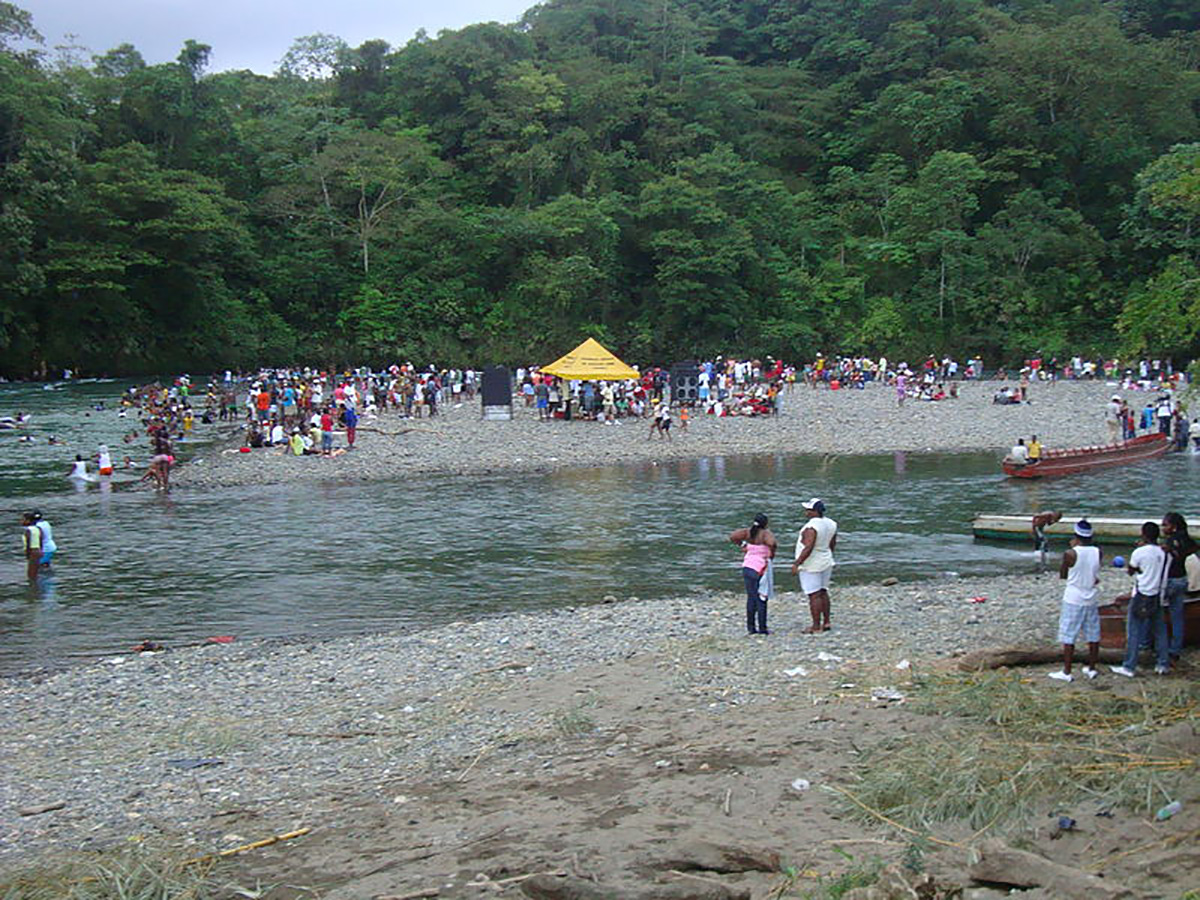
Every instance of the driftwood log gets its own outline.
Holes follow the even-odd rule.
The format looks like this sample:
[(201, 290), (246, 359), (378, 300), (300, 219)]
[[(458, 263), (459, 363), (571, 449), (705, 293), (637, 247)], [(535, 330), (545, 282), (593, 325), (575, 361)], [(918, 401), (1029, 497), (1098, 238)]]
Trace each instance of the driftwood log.
[(531, 900), (749, 900), (749, 891), (743, 887), (728, 886), (711, 881), (687, 880), (664, 884), (635, 884), (613, 885), (599, 884), (579, 878), (539, 874), (520, 883), (521, 890)]
[(676, 848), (653, 865), (654, 868), (687, 871), (704, 871), (723, 874), (741, 873), (754, 871), (777, 872), (781, 869), (780, 856), (775, 852), (754, 848), (723, 845), (708, 841), (695, 840)]
[[(1010, 647), (977, 650), (960, 657), (957, 662), (957, 667), (960, 671), (973, 672), (1014, 666), (1047, 664), (1062, 661), (1062, 647), (1028, 648)], [(1120, 663), (1125, 655), (1122, 650), (1100, 648), (1099, 661), (1106, 663)], [(1077, 646), (1074, 664), (1077, 668), (1087, 660), (1086, 646)]]
[(1053, 896), (1075, 900), (1121, 900), (1134, 896), (1128, 888), (1106, 879), (1102, 879), (1082, 870), (1054, 862), (1032, 853), (1015, 849), (998, 840), (985, 841), (978, 851), (978, 857), (969, 870), (970, 877), (979, 882), (1008, 885), (1021, 888), (1043, 887)]

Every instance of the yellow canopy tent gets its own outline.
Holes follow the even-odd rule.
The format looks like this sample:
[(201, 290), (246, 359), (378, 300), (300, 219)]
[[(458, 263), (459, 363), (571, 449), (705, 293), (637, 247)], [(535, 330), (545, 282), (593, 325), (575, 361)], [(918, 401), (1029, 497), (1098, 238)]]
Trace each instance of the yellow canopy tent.
[(570, 380), (621, 380), (638, 378), (640, 373), (628, 366), (595, 340), (589, 338), (572, 351), (549, 365), (541, 368), (541, 372)]

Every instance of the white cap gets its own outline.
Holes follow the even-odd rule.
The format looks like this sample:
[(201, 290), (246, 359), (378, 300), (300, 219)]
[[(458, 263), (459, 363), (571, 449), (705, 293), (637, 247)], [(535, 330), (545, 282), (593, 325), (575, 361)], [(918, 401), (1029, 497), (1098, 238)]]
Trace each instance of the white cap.
[(825, 505), (821, 499), (813, 497), (808, 501), (802, 503), (802, 507), (806, 510), (816, 510), (820, 512), (824, 512)]

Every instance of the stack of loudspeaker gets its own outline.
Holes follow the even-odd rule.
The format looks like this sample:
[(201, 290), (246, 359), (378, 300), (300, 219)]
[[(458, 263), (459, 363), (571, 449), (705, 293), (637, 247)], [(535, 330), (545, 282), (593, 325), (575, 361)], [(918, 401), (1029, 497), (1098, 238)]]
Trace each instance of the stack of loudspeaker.
[(510, 370), (504, 366), (492, 366), (484, 369), (481, 382), (482, 418), (489, 420), (512, 420), (512, 378)]
[(691, 405), (696, 403), (698, 399), (698, 382), (699, 368), (695, 362), (683, 362), (672, 365), (670, 382), (671, 388), (671, 401), (675, 404), (684, 404)]

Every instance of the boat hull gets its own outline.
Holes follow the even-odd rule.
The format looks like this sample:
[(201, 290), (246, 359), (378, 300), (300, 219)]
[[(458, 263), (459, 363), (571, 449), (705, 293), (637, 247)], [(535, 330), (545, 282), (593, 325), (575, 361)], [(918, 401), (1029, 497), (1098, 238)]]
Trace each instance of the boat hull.
[[(1106, 648), (1121, 649), (1125, 647), (1126, 638), (1127, 606), (1125, 602), (1100, 607), (1101, 639), (1101, 646)], [(1189, 646), (1200, 646), (1200, 598), (1189, 598), (1184, 604), (1184, 645)]]
[[(1075, 522), (1086, 517), (1093, 526), (1093, 538), (1097, 543), (1125, 545), (1131, 547), (1139, 538), (1142, 524), (1147, 521), (1159, 521), (1159, 515), (1150, 515), (1139, 518), (1088, 516), (1078, 513), (1064, 513), (1062, 520), (1046, 528), (1046, 535), (1053, 542), (1066, 542), (1072, 537)], [(973, 536), (981, 539), (1027, 542), (1032, 547), (1031, 516), (978, 514), (972, 522)], [(1186, 516), (1187, 522), (1200, 521), (1200, 517)]]
[(1046, 451), (1039, 461), (1022, 465), (1005, 460), (1002, 465), (1005, 474), (1011, 477), (1028, 479), (1076, 474), (1102, 468), (1133, 463), (1153, 459), (1165, 454), (1171, 445), (1170, 439), (1164, 434), (1148, 434), (1120, 443), (1062, 450)]

